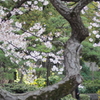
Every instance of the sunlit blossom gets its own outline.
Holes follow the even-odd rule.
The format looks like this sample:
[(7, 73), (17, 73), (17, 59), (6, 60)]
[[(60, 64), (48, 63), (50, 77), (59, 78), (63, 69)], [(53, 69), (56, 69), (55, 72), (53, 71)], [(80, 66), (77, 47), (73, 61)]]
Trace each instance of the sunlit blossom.
[(42, 61), (45, 62), (46, 62), (46, 58), (42, 58)]
[(57, 37), (61, 36), (60, 35), (60, 32), (56, 32), (55, 35)]
[(44, 1), (43, 5), (48, 5), (50, 3), (48, 1)]
[(43, 2), (45, 0), (39, 0), (37, 1)]
[(62, 71), (60, 72), (64, 71), (64, 68), (60, 68), (59, 71)]
[(92, 26), (89, 26), (88, 29), (92, 29)]
[(95, 43), (94, 42), (93, 47), (97, 47), (97, 44)]
[(90, 40), (88, 41), (93, 42), (93, 39), (91, 38), (88, 39)]
[(98, 34), (97, 33), (96, 38), (100, 38), (100, 35)]
[(38, 4), (38, 1), (34, 1), (34, 4)]
[(63, 72), (58, 72), (58, 74), (63, 74)]
[(95, 30), (91, 32), (93, 32), (93, 34), (97, 34), (99, 32)]
[(91, 23), (91, 25), (95, 27), (99, 27), (100, 25), (96, 23)]
[(89, 33), (89, 36), (91, 36), (91, 33)]
[(44, 43), (46, 47), (51, 49), (52, 47), (52, 45), (50, 41), (48, 41)]
[(15, 25), (20, 28), (22, 28), (22, 23), (16, 22)]
[(84, 10), (88, 10), (88, 6), (86, 6), (85, 5)]
[(19, 0), (14, 0), (12, 1), (17, 2)]
[(85, 11), (83, 10), (80, 11), (82, 12), (80, 13), (85, 14)]
[(31, 5), (32, 3), (32, 1), (27, 1), (27, 4)]
[(96, 12), (96, 16), (100, 17), (100, 13)]
[(79, 88), (83, 88), (81, 89), (86, 88), (84, 86), (80, 84), (79, 87)]
[(58, 71), (58, 68), (54, 65), (52, 69), (52, 71)]

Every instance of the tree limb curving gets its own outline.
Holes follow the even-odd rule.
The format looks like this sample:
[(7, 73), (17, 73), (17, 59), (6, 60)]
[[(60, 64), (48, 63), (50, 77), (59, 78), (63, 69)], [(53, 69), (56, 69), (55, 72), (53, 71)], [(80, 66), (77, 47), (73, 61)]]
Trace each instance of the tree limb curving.
[(49, 86), (47, 87), (36, 91), (24, 93), (22, 94), (12, 94), (8, 92), (1, 89), (0, 90), (0, 100), (59, 100), (59, 98), (61, 98), (67, 95), (73, 91), (76, 86), (78, 86), (79, 83), (76, 82), (76, 76), (72, 77), (70, 79), (66, 77), (65, 79), (51, 86)]

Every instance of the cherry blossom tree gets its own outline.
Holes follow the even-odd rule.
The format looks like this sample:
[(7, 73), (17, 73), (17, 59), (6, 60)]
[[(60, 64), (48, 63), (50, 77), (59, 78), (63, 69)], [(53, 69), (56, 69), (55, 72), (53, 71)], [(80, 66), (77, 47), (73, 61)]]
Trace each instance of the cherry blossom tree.
[[(44, 7), (45, 6), (49, 4), (49, 1), (45, 0), (39, 0), (35, 1), (27, 0), (11, 0), (16, 4), (11, 8), (10, 12), (7, 7), (0, 6), (1, 7), (0, 24), (0, 39), (3, 43), (0, 47), (5, 52), (6, 56), (13, 55), (15, 56), (11, 57), (11, 61), (14, 62), (19, 63), (22, 58), (25, 59), (31, 59), (35, 61), (37, 61), (37, 59), (41, 59), (43, 61), (47, 60), (44, 58), (49, 55), (56, 59), (50, 59), (51, 62), (56, 63), (61, 63), (60, 60), (64, 59), (64, 65), (66, 73), (66, 77), (61, 81), (51, 86), (46, 87), (42, 89), (38, 90), (34, 92), (30, 92), (23, 94), (12, 94), (1, 89), (0, 90), (0, 99), (3, 100), (58, 100), (63, 97), (69, 94), (82, 82), (82, 78), (80, 74), (80, 64), (79, 60), (80, 58), (80, 54), (82, 47), (81, 43), (89, 36), (89, 34), (88, 28), (91, 28), (93, 25), (97, 27), (100, 25), (96, 23), (91, 23), (89, 27), (87, 28), (85, 26), (82, 21), (81, 15), (81, 11), (83, 14), (85, 13), (83, 9), (86, 7), (88, 8), (87, 5), (93, 2), (93, 0), (49, 0), (56, 9), (69, 23), (71, 28), (71, 32), (70, 37), (64, 44), (58, 42), (59, 46), (61, 44), (64, 48), (64, 50), (59, 50), (61, 51), (56, 53), (64, 53), (62, 58), (52, 53), (43, 53), (42, 51), (41, 55), (35, 48), (34, 50), (29, 52), (27, 49), (27, 46), (29, 42), (25, 37), (29, 38), (30, 36), (34, 36), (35, 38), (35, 42), (37, 41), (42, 43), (47, 48), (45, 49), (49, 48), (48, 51), (52, 49), (52, 44), (55, 44), (55, 42), (50, 42), (54, 39), (51, 37), (52, 33), (49, 33), (49, 37), (45, 35), (40, 35), (45, 32), (46, 28), (41, 25), (41, 23), (35, 23), (34, 26), (33, 26), (26, 30), (24, 30), (22, 26), (23, 26), (21, 22), (14, 21), (13, 16), (21, 15), (26, 12), (32, 10), (36, 10), (43, 11), (43, 7)], [(19, 35), (15, 33), (21, 29), (24, 31), (24, 34)], [(93, 31), (94, 34), (98, 34), (96, 36), (98, 39), (100, 36), (97, 31)], [(56, 32), (54, 36), (60, 36), (60, 32)], [(5, 1), (5, 4), (8, 3), (6, 0), (1, 0), (1, 4)], [(38, 2), (41, 2), (43, 6), (38, 6)], [(74, 3), (70, 8), (70, 2), (74, 2)], [(33, 64), (30, 62), (26, 62), (23, 64)], [(99, 20), (94, 17), (93, 19), (98, 22)], [(97, 43), (93, 45), (95, 46), (99, 46), (99, 44)], [(36, 48), (38, 46), (32, 44), (32, 46)], [(96, 15), (99, 16), (99, 12), (96, 12)], [(92, 42), (92, 38), (89, 38), (89, 41)], [(20, 8), (24, 6), (24, 11)], [(20, 52), (15, 52), (17, 48)], [(94, 1), (99, 1), (100, 0), (96, 0)], [(26, 23), (24, 22), (23, 22), (24, 25)], [(47, 38), (49, 41), (46, 41)], [(55, 65), (54, 68), (56, 69)], [(96, 4), (99, 5), (99, 3)], [(18, 49), (22, 48), (21, 49), (21, 50)]]

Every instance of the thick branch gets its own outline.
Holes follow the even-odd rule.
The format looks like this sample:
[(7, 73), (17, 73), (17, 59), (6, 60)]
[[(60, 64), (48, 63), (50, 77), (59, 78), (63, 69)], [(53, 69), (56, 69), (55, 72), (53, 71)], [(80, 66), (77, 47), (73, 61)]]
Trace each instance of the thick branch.
[(71, 19), (68, 20), (69, 24), (70, 23), (72, 30), (72, 36), (70, 36), (74, 39), (79, 40), (77, 41), (82, 42), (89, 34), (88, 30), (84, 25), (80, 16), (81, 15), (79, 15), (76, 13), (72, 12), (71, 15)]
[(69, 15), (70, 9), (65, 6), (61, 1), (62, 0), (50, 0), (50, 1), (52, 4), (61, 15), (64, 16)]
[[(72, 8), (71, 9), (67, 8), (67, 6), (64, 5), (60, 0), (50, 0), (54, 7), (57, 9), (57, 10), (64, 18), (68, 20), (70, 18), (70, 15), (72, 13), (80, 14), (80, 12), (85, 6), (88, 5), (89, 3), (92, 2), (93, 0), (80, 0), (77, 5)], [(76, 1), (76, 0), (66, 0), (66, 1)], [(77, 1), (78, 1), (78, 0)]]
[[(66, 71), (66, 75), (69, 77), (80, 74), (80, 63), (79, 58), (81, 47), (81, 46), (80, 42), (76, 39), (71, 37), (66, 43), (65, 45), (64, 56), (64, 63)], [(77, 79), (82, 80), (80, 78)]]
[(59, 98), (61, 98), (72, 92), (79, 83), (76, 82), (76, 76), (75, 76), (70, 79), (66, 78), (63, 80), (59, 82), (58, 83), (51, 86), (49, 86), (40, 90), (34, 91), (35, 92), (30, 92), (22, 94), (12, 94), (3, 90), (0, 90), (0, 100), (59, 100)]

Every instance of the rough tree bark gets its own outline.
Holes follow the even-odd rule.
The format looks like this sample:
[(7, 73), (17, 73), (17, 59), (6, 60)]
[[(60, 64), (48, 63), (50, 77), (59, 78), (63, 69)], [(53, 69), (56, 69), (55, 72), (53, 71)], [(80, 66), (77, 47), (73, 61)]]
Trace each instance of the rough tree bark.
[[(72, 33), (70, 38), (66, 43), (64, 47), (65, 47), (64, 52), (64, 61), (66, 72), (66, 77), (61, 81), (51, 86), (49, 86), (40, 90), (34, 91), (35, 92), (30, 92), (22, 94), (12, 94), (1, 89), (0, 90), (0, 100), (58, 100), (63, 97), (67, 95), (72, 92), (75, 88), (79, 84), (82, 82), (82, 78), (80, 74), (80, 67), (79, 58), (81, 47), (81, 43), (88, 35), (88, 31), (85, 27), (81, 19), (80, 15), (80, 11), (87, 5), (94, 0), (82, 0), (78, 1), (78, 2), (74, 7), (70, 9), (66, 6), (59, 0), (50, 0), (50, 1), (56, 9), (69, 23), (72, 29)], [(69, 1), (73, 1), (75, 0), (71, 0)]]

